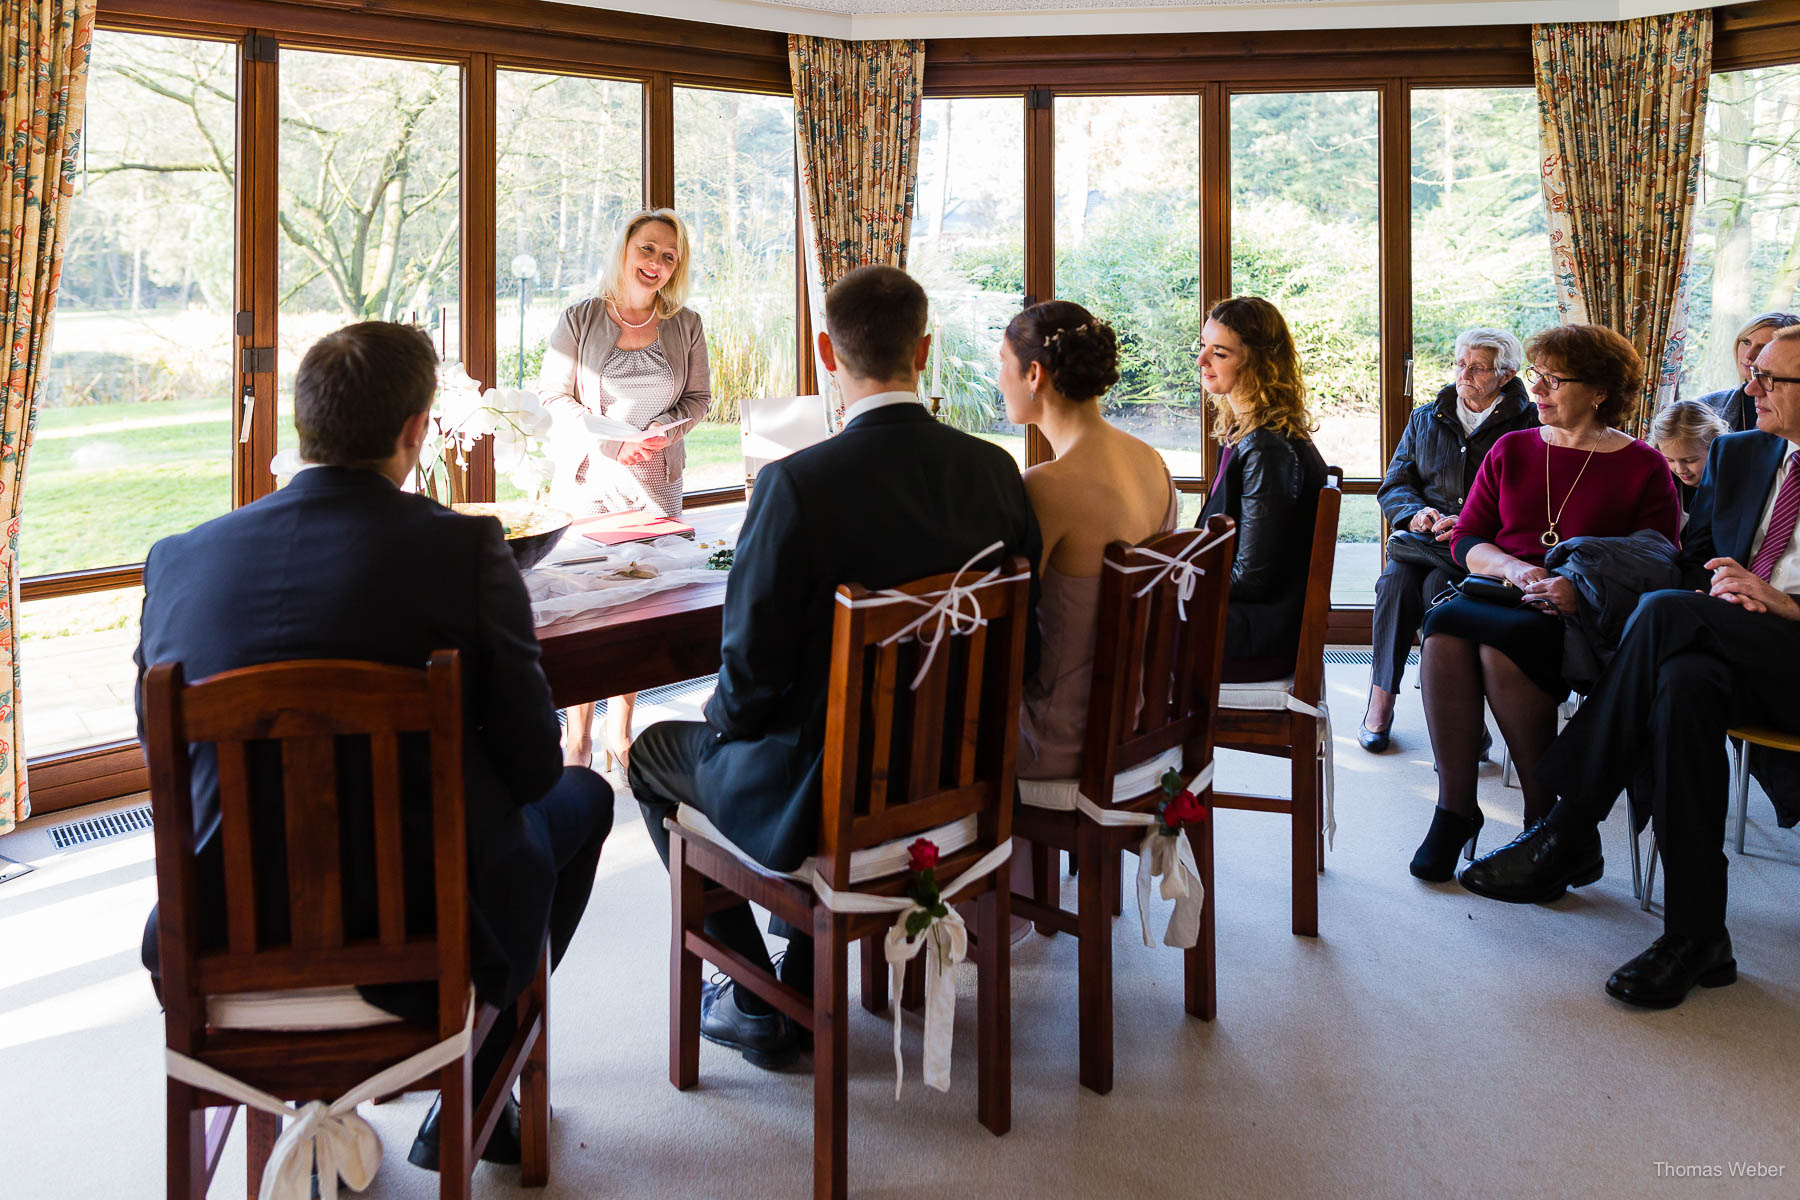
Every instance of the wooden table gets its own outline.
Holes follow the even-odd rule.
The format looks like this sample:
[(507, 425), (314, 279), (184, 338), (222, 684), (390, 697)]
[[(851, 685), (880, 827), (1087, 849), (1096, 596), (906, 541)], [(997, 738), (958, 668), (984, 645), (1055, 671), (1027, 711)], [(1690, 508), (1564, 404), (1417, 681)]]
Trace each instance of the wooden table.
[(719, 669), (725, 582), (722, 575), (719, 581), (690, 584), (611, 609), (566, 620), (538, 629), (543, 665), (556, 706), (561, 708), (710, 675)]
[[(711, 675), (719, 669), (725, 577), (722, 572), (717, 582), (696, 583), (652, 595), (640, 601), (559, 622), (538, 630), (543, 665), (556, 705), (560, 708)], [(743, 516), (744, 505), (740, 503), (710, 507), (685, 514), (702, 541), (725, 539), (730, 527)]]

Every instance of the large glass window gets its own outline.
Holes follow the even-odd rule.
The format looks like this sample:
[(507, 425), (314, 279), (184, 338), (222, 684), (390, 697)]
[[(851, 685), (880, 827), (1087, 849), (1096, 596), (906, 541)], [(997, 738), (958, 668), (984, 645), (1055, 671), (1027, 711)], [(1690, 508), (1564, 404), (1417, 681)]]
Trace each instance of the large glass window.
[(922, 114), (918, 182), (907, 268), (930, 296), (936, 348), (925, 386), (941, 398), (940, 419), (1007, 447), (1023, 466), (1025, 454), (1023, 429), (1007, 423), (997, 386), (998, 348), (1006, 325), (1023, 304), (1024, 219), (1023, 101), (1015, 98), (926, 99)]
[(39, 406), (27, 481), (32, 501), (19, 553), (22, 576), (141, 562), (153, 541), (231, 508), (235, 44), (99, 31), (95, 36), (83, 144), (52, 337), (49, 377)]
[[(1379, 114), (1376, 94), (1369, 91), (1238, 95), (1231, 97), (1231, 226), (1233, 291), (1262, 295), (1281, 308), (1299, 348), (1317, 431), (1314, 438), (1327, 463), (1342, 467), (1347, 478), (1378, 478), (1383, 472), (1379, 362)], [(1380, 567), (1380, 524), (1372, 497), (1345, 495), (1333, 585), (1334, 602), (1369, 604)]]
[[(497, 75), (496, 264), (496, 323), (499, 385), (531, 387), (538, 374), (548, 338), (562, 308), (594, 294), (607, 256), (611, 253), (623, 221), (643, 206), (643, 89), (640, 83), (509, 71)], [(502, 475), (496, 483), (501, 500), (521, 495), (512, 480)]]
[(1172, 474), (1201, 477), (1208, 416), (1195, 365), (1202, 301), (1198, 294), (1199, 215), (1198, 96), (1183, 96), (1059, 97), (1056, 105), (1055, 188), (1056, 296), (1082, 304), (1112, 324), (1118, 339), (1120, 379), (1105, 401), (1109, 419), (1161, 449)]
[(460, 70), (454, 65), (284, 49), (281, 62), (279, 160), (280, 271), (279, 367), (282, 417), (278, 447), (292, 448), (291, 402), (293, 374), (307, 347), (321, 335), (350, 322), (365, 320), (408, 321), (428, 329), (447, 360), (460, 360), (459, 154)]
[(1800, 84), (1800, 64), (1713, 74), (1709, 92), (1702, 190), (1694, 231), (1688, 336), (1680, 394), (1689, 398), (1740, 383), (1734, 352), (1735, 334), (1748, 319), (1765, 311), (1800, 311)]
[(795, 392), (796, 229), (793, 103), (790, 97), (677, 87), (674, 93), (676, 209), (690, 223), (693, 256), (691, 306), (702, 315), (707, 338), (714, 400), (709, 418), (688, 432), (687, 490), (743, 484), (744, 479), (737, 404), (740, 397), (791, 395)]
[(1538, 116), (1532, 88), (1416, 89), (1411, 94), (1411, 198), (1413, 291), (1414, 406), (1431, 401), (1449, 381), (1455, 337), (1464, 330), (1481, 325), (1509, 330), (1525, 342), (1535, 332), (1559, 323), (1538, 165)]
[[(50, 347), (49, 372), (38, 408), (26, 483), (30, 498), (20, 541), (20, 574), (27, 576), (142, 562), (153, 542), (227, 511), (232, 505), (235, 44), (101, 31), (94, 38), (83, 142)], [(28, 757), (133, 736), (133, 664), (141, 591), (122, 589), (21, 604), (19, 654), (30, 713), (21, 725)]]
[(1373, 91), (1238, 95), (1231, 97), (1231, 225), (1233, 290), (1265, 296), (1281, 309), (1296, 339), (1306, 377), (1312, 413), (1320, 425), (1315, 438), (1324, 457), (1352, 478), (1374, 478), (1382, 474), (1379, 379), (1378, 277), (1379, 273), (1378, 105)]

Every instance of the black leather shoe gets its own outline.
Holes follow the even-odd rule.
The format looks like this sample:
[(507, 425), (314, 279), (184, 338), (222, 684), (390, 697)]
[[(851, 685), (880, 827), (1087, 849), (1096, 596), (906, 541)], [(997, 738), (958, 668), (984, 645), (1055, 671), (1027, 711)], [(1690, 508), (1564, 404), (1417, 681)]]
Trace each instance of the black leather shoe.
[(1711, 988), (1726, 986), (1735, 982), (1738, 975), (1729, 934), (1722, 930), (1714, 939), (1699, 939), (1667, 934), (1659, 938), (1645, 951), (1615, 971), (1605, 985), (1608, 994), (1625, 1003), (1645, 1008), (1666, 1009), (1679, 1005), (1695, 985)]
[(1366, 726), (1361, 726), (1359, 730), (1358, 740), (1361, 747), (1371, 753), (1380, 753), (1386, 751), (1389, 747), (1391, 739), (1391, 729), (1376, 731), (1369, 730)]
[(1493, 746), (1492, 732), (1484, 727), (1477, 757), (1478, 762), (1484, 762), (1491, 761), (1491, 753)]
[[(480, 1157), (484, 1161), (500, 1165), (518, 1165), (522, 1160), (522, 1145), (519, 1110), (516, 1099), (509, 1095), (505, 1101), (493, 1132)], [(408, 1154), (408, 1162), (433, 1173), (439, 1169), (439, 1132), (441, 1096), (435, 1098)]]
[(1440, 806), (1434, 810), (1433, 820), (1425, 838), (1417, 850), (1409, 867), (1411, 875), (1428, 882), (1448, 882), (1453, 878), (1459, 851), (1473, 858), (1480, 829), (1484, 823), (1483, 815), (1478, 808), (1472, 818), (1452, 813)]
[(1583, 886), (1599, 879), (1604, 871), (1601, 844), (1597, 829), (1568, 831), (1546, 820), (1538, 822), (1505, 846), (1479, 859), (1464, 870), (1460, 878), (1463, 887), (1481, 896), (1513, 903), (1544, 903), (1560, 897), (1567, 888)]
[(743, 1012), (735, 1001), (735, 981), (727, 980), (703, 984), (701, 1004), (700, 1035), (709, 1042), (739, 1050), (747, 1062), (764, 1069), (779, 1070), (790, 1064), (799, 1053), (799, 1042), (794, 1029), (780, 1013), (754, 1015)]

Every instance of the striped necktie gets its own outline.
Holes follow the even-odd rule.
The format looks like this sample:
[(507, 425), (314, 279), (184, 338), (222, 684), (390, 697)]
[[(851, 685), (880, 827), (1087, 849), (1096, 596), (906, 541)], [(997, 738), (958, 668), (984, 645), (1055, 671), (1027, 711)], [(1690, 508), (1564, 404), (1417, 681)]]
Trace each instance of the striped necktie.
[(1800, 517), (1800, 450), (1789, 456), (1786, 474), (1773, 505), (1762, 545), (1750, 568), (1753, 573), (1768, 582), (1776, 565), (1793, 540), (1797, 517)]

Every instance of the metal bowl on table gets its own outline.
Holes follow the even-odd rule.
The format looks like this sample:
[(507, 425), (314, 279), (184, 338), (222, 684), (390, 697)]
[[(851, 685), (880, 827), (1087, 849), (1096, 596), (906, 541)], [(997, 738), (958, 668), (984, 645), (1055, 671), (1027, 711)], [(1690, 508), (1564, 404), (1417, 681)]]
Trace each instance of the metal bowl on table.
[(521, 572), (534, 567), (550, 554), (572, 522), (572, 515), (567, 511), (527, 501), (512, 501), (496, 503), (458, 503), (451, 506), (458, 513), (477, 516), (493, 516), (501, 522), (506, 541)]

